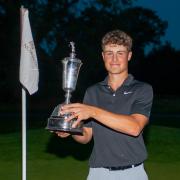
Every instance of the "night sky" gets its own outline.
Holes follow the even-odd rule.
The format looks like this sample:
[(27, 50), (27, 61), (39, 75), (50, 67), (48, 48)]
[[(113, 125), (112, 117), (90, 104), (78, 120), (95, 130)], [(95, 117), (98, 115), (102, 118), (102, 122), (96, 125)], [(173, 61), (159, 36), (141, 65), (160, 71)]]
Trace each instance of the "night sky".
[(168, 22), (168, 27), (164, 40), (167, 41), (171, 42), (172, 46), (179, 50), (180, 50), (180, 11), (180, 1), (178, 0), (138, 0), (134, 5), (140, 6), (154, 10), (159, 17), (163, 20), (169, 21)]

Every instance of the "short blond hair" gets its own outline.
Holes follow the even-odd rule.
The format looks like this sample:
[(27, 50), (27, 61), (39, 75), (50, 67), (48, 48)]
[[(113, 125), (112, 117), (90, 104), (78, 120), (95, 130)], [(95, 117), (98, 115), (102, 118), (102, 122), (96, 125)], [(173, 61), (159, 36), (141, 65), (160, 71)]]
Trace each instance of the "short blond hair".
[(126, 33), (120, 30), (114, 30), (112, 31), (111, 31), (105, 34), (103, 38), (102, 39), (101, 45), (103, 50), (104, 50), (104, 47), (109, 44), (113, 44), (122, 45), (128, 48), (126, 49), (129, 51), (131, 51), (132, 47), (132, 38)]

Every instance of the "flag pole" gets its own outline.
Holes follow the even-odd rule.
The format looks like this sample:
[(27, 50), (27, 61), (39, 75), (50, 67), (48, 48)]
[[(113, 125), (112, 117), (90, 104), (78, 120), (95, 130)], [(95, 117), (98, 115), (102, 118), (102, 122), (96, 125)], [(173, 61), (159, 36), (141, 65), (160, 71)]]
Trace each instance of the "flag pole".
[[(26, 139), (27, 141), (26, 128), (26, 92), (23, 86), (22, 88), (22, 180), (26, 180), (26, 173), (27, 175), (26, 171), (27, 171), (26, 169), (27, 165), (26, 167), (27, 161), (27, 152), (26, 154), (27, 149), (26, 144), (27, 144)], [(21, 5), (20, 12), (20, 28), (21, 46), (22, 44), (22, 24), (24, 11), (24, 7), (22, 6)]]
[(22, 88), (22, 180), (26, 180), (26, 161), (27, 157), (26, 153), (27, 155), (26, 151), (27, 147), (26, 149), (26, 92), (24, 88)]

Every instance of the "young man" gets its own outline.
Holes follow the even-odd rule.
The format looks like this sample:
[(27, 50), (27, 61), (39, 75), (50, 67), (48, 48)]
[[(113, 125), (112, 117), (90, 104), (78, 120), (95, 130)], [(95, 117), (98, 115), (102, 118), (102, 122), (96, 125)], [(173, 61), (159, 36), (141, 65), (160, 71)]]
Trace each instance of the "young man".
[[(128, 62), (130, 61), (132, 54), (131, 48), (132, 48), (132, 38), (124, 32), (119, 30), (115, 30), (107, 33), (102, 40), (102, 56), (108, 75), (105, 80), (94, 85), (87, 89), (85, 95), (83, 104), (77, 103), (66, 105), (64, 105), (60, 111), (61, 114), (72, 112), (72, 116), (66, 120), (68, 121), (76, 116), (77, 122), (73, 125), (76, 126), (81, 120), (85, 121), (85, 124), (83, 128), (83, 136), (74, 135), (72, 136), (77, 142), (85, 144), (89, 142), (93, 136), (94, 142), (94, 147), (89, 162), (90, 168), (87, 180), (113, 180), (117, 179), (128, 180), (147, 180), (148, 178), (144, 169), (143, 164), (144, 160), (147, 158), (147, 154), (142, 135), (142, 132), (149, 119), (152, 104), (153, 94), (151, 86), (145, 83), (135, 80), (131, 74), (128, 74)], [(57, 132), (58, 136), (63, 137), (70, 136), (67, 133)]]

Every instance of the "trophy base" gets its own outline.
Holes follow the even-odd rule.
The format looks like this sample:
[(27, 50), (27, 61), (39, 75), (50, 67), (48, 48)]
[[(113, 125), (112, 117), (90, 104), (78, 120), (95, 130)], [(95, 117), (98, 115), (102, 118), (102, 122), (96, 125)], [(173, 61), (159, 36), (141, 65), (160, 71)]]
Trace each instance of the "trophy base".
[(72, 128), (72, 125), (76, 119), (72, 119), (72, 120), (68, 122), (64, 121), (64, 116), (60, 117), (62, 116), (50, 116), (52, 117), (48, 118), (48, 123), (45, 129), (52, 131), (58, 131), (65, 132), (69, 133), (73, 135), (81, 135), (83, 134), (82, 127), (78, 126), (80, 127)]

